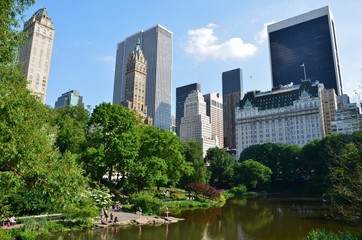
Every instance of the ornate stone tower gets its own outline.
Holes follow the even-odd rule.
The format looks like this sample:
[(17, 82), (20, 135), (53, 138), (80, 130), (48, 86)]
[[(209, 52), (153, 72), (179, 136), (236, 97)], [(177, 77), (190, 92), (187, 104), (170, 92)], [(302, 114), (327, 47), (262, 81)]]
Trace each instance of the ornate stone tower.
[(147, 117), (146, 94), (147, 67), (147, 62), (140, 47), (140, 40), (138, 40), (136, 46), (132, 52), (129, 55), (127, 60), (125, 78), (126, 78), (125, 93), (125, 100), (122, 104), (128, 108), (136, 111), (144, 120), (148, 124), (152, 124), (152, 118)]

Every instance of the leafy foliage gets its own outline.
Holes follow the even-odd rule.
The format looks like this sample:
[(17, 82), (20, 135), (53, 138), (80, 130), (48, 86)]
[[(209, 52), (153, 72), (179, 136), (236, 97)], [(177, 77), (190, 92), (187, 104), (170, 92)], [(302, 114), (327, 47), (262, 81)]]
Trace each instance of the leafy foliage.
[(135, 128), (139, 123), (133, 112), (129, 111), (121, 105), (117, 104), (113, 105), (109, 103), (101, 103), (100, 105), (96, 106), (87, 125), (88, 126), (86, 138), (87, 143), (83, 160), (86, 170), (94, 180), (101, 181), (104, 175), (108, 173), (108, 182), (112, 182), (112, 176), (115, 170), (118, 172), (121, 178), (121, 184), (125, 182), (126, 174), (130, 169), (132, 162), (137, 155), (139, 148), (139, 138)]
[(205, 163), (202, 156), (202, 147), (200, 143), (195, 141), (188, 141), (184, 143), (183, 152), (184, 157), (185, 155), (185, 160), (191, 164), (193, 171), (191, 175), (186, 175), (182, 178), (181, 182), (181, 186), (184, 186), (192, 182), (199, 182), (208, 183), (208, 182), (210, 178), (210, 172), (209, 172)]
[(54, 110), (55, 112), (54, 124), (58, 129), (55, 144), (63, 154), (66, 150), (67, 151), (80, 154), (83, 150), (84, 145), (86, 140), (85, 133), (85, 129), (89, 116), (87, 111), (83, 107), (79, 106), (67, 106)]
[(362, 235), (360, 234), (354, 234), (347, 231), (337, 232), (339, 233), (326, 232), (325, 230), (321, 230), (317, 229), (310, 232), (307, 236), (307, 240), (360, 240), (362, 239)]
[(182, 144), (179, 138), (170, 132), (165, 130), (159, 130), (151, 126), (143, 125), (139, 129), (142, 140), (141, 146), (137, 156), (130, 170), (129, 179), (136, 183), (138, 191), (142, 190), (144, 187), (163, 186), (168, 184), (173, 185), (177, 184), (182, 175), (189, 175), (192, 170), (189, 163), (186, 162), (182, 154)]
[(220, 191), (219, 191), (213, 187), (207, 184), (199, 182), (195, 182), (188, 184), (185, 188), (189, 193), (193, 192), (197, 195), (201, 195), (202, 196), (209, 199), (216, 199), (220, 198)]
[(230, 189), (230, 192), (236, 195), (243, 196), (247, 191), (247, 189), (245, 185), (239, 185)]
[(218, 188), (229, 188), (233, 183), (233, 177), (235, 161), (233, 157), (224, 150), (216, 147), (217, 148), (212, 148), (207, 151), (206, 159), (210, 162), (210, 166), (209, 169), (211, 173), (211, 175), (210, 184)]
[(133, 208), (131, 209), (135, 212), (139, 210), (140, 207), (142, 209), (142, 213), (150, 214), (154, 214), (158, 213), (162, 205), (161, 201), (156, 198), (153, 197), (150, 193), (146, 192), (139, 192), (139, 193), (132, 194), (130, 198), (130, 202), (134, 204)]
[(251, 159), (250, 159), (240, 163), (240, 162), (236, 164), (235, 170), (234, 175), (235, 173), (235, 181), (240, 184), (241, 183), (246, 185), (251, 189), (255, 189), (268, 182), (272, 173), (271, 169), (256, 161)]

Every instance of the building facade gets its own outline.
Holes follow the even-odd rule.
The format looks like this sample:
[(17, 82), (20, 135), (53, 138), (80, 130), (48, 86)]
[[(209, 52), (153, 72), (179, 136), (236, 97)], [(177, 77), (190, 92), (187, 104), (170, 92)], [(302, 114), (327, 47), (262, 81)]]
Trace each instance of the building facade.
[(201, 93), (201, 89), (200, 84), (196, 83), (192, 83), (192, 84), (187, 85), (176, 88), (176, 132), (177, 136), (180, 136), (180, 128), (181, 120), (184, 115), (184, 104), (187, 97), (191, 92), (196, 91), (200, 91)]
[(57, 100), (55, 103), (55, 109), (68, 106), (80, 106), (84, 107), (83, 98), (80, 94), (80, 92), (76, 90), (72, 90), (62, 94)]
[(219, 146), (216, 136), (212, 136), (212, 127), (210, 122), (210, 118), (206, 114), (206, 103), (201, 93), (197, 90), (190, 93), (186, 99), (184, 107), (184, 115), (181, 119), (180, 130), (180, 138), (183, 142), (192, 140), (200, 142), (202, 145), (203, 153), (203, 157), (205, 157), (208, 149), (214, 147)]
[(222, 84), (223, 110), (224, 138), (223, 143), (225, 148), (234, 149), (236, 148), (235, 131), (235, 108), (239, 102), (242, 98), (243, 94), (243, 87), (242, 70), (239, 68), (233, 70), (227, 71), (222, 73)]
[(335, 114), (334, 120), (332, 120), (331, 124), (332, 132), (336, 133), (345, 134), (350, 134), (356, 131), (362, 131), (362, 116), (358, 107), (356, 103), (350, 103), (350, 99), (349, 99), (348, 95), (344, 94), (342, 95), (337, 97), (337, 100), (338, 108)]
[(219, 147), (223, 148), (224, 146), (223, 141), (224, 137), (223, 128), (223, 104), (222, 99), (219, 93), (209, 93), (211, 94), (207, 94), (203, 95), (204, 99), (206, 103), (206, 115), (210, 117), (210, 121), (212, 128), (212, 136), (218, 137), (217, 138), (219, 143)]
[(332, 132), (332, 126), (331, 124), (335, 117), (335, 115), (337, 108), (337, 97), (334, 89), (325, 89), (320, 93), (322, 93), (322, 97), (323, 111), (324, 121), (325, 135), (331, 134)]
[(143, 121), (148, 124), (152, 124), (152, 119), (148, 118), (147, 111), (146, 100), (147, 66), (147, 62), (142, 51), (140, 47), (140, 41), (138, 41), (135, 48), (130, 53), (127, 60), (125, 77), (126, 81), (125, 90), (125, 100), (121, 103), (128, 108), (133, 110), (142, 117)]
[(315, 139), (320, 139), (324, 137), (324, 131), (323, 112), (321, 92), (324, 88), (322, 84), (313, 84), (309, 81), (305, 81), (298, 85), (287, 85), (271, 91), (265, 92), (256, 91), (247, 93), (241, 101), (235, 111), (237, 156), (239, 157), (242, 150), (252, 145), (267, 143), (274, 143), (295, 144), (301, 146)]
[(127, 38), (117, 45), (113, 99), (113, 104), (122, 103), (125, 99), (125, 91), (126, 79), (125, 75), (126, 71), (126, 66), (128, 55), (132, 50), (139, 39), (144, 56), (147, 60), (147, 82), (146, 87), (147, 91), (146, 96), (146, 102), (148, 114), (153, 120), (153, 125), (158, 128), (170, 130), (171, 114), (171, 87), (172, 65), (172, 41), (173, 37), (172, 32), (161, 26), (157, 25), (147, 30), (139, 32)]
[(328, 6), (326, 6), (289, 19), (272, 24), (268, 26), (270, 56), (272, 79), (272, 86), (277, 87), (281, 85), (286, 85), (292, 82), (295, 84), (300, 84), (302, 79), (314, 79), (324, 84), (325, 89), (334, 89), (337, 95), (341, 95), (343, 92), (339, 58), (334, 20), (330, 10)]
[(24, 25), (23, 31), (27, 34), (25, 43), (19, 50), (19, 54), (18, 58), (27, 79), (27, 86), (33, 95), (37, 96), (42, 103), (45, 103), (49, 76), (50, 65), (55, 31), (51, 18), (49, 17), (47, 9), (44, 8), (37, 11)]

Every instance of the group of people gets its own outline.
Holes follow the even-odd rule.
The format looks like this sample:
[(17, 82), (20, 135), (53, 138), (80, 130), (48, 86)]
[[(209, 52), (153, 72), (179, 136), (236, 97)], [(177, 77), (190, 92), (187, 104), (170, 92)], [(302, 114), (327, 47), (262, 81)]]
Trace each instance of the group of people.
[(12, 224), (13, 226), (16, 222), (15, 216), (13, 216), (11, 217), (6, 219), (3, 223), (4, 226), (7, 227), (11, 227)]
[(107, 208), (103, 207), (101, 210), (100, 215), (102, 224), (103, 223), (119, 222), (118, 221), (118, 217), (114, 217), (112, 212), (111, 214), (110, 212), (110, 215), (108, 215), (108, 211)]

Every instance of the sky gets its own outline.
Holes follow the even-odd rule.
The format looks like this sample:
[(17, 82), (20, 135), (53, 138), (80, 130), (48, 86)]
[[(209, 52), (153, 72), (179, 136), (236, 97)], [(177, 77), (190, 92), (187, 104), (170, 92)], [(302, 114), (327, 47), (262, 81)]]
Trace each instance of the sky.
[(159, 24), (173, 32), (172, 109), (172, 115), (175, 115), (175, 88), (193, 83), (200, 83), (202, 94), (217, 92), (222, 93), (222, 72), (240, 68), (243, 72), (243, 88), (245, 92), (256, 90), (267, 91), (271, 89), (271, 78), (268, 42), (266, 28), (268, 24), (290, 18), (309, 11), (326, 6), (330, 6), (335, 22), (344, 92), (348, 94), (352, 100), (357, 100), (355, 92), (362, 84), (362, 1), (358, 0), (306, 0), (302, 1), (286, 0), (261, 0), (257, 1), (237, 0), (192, 0), (175, 1), (171, 0), (134, 1), (126, 0), (64, 0), (60, 1), (48, 0), (36, 0), (36, 3), (25, 12), (24, 21), (29, 19), (39, 8), (47, 8), (55, 28), (55, 35), (47, 93), (46, 103), (53, 107), (57, 98), (67, 91), (79, 90), (85, 104), (93, 108), (103, 102), (112, 102), (114, 81), (115, 59), (117, 44), (129, 36)]

